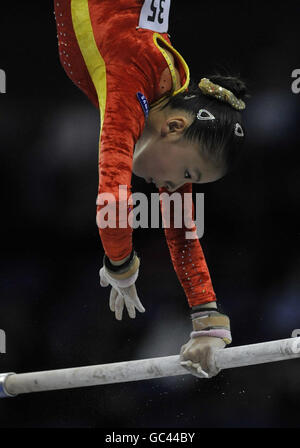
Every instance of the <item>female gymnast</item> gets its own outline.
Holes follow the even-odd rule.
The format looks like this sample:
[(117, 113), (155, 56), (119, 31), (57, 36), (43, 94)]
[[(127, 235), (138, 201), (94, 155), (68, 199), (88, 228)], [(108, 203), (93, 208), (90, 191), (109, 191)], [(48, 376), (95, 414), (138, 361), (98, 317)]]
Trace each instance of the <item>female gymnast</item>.
[[(96, 204), (98, 228), (105, 254), (99, 274), (101, 286), (111, 286), (109, 305), (116, 318), (121, 321), (124, 304), (131, 318), (136, 318), (136, 309), (143, 313), (145, 309), (138, 297), (135, 284), (138, 276), (140, 260), (132, 246), (132, 227), (118, 218), (116, 226), (102, 226), (101, 212), (107, 205), (116, 207), (116, 214), (126, 206), (126, 219), (132, 208), (127, 204), (130, 195), (132, 173), (143, 178), (148, 182), (154, 182), (161, 193), (191, 193), (193, 183), (213, 182), (232, 169), (239, 157), (245, 133), (242, 123), (241, 111), (245, 108), (246, 88), (244, 83), (236, 77), (215, 75), (201, 80), (198, 84), (190, 81), (189, 69), (183, 58), (173, 46), (167, 33), (170, 0), (55, 0), (54, 4), (60, 61), (68, 76), (88, 97), (100, 112), (99, 156), (98, 160), (99, 184)], [(188, 211), (191, 225), (184, 224), (181, 228), (174, 227), (173, 211), (170, 217), (170, 226), (164, 230), (173, 266), (187, 297), (193, 329), (188, 342), (181, 347), (180, 360), (187, 370), (198, 377), (211, 377), (219, 372), (212, 362), (212, 352), (231, 343), (230, 319), (218, 310), (214, 290), (196, 230), (193, 204)], [(186, 239), (187, 229), (195, 233), (194, 238)], [(162, 215), (164, 216), (164, 202), (160, 201)], [(118, 186), (126, 187), (122, 192)]]

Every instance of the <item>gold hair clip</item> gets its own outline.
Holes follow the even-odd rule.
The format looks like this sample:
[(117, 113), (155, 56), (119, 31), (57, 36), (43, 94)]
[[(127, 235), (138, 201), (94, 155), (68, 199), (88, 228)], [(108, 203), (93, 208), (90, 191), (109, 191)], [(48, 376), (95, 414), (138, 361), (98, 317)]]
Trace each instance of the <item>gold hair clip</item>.
[(236, 96), (229, 90), (225, 88), (213, 83), (207, 78), (202, 78), (198, 85), (203, 94), (213, 96), (220, 100), (228, 103), (234, 108), (238, 110), (242, 110), (246, 107), (245, 103), (241, 100), (236, 98)]

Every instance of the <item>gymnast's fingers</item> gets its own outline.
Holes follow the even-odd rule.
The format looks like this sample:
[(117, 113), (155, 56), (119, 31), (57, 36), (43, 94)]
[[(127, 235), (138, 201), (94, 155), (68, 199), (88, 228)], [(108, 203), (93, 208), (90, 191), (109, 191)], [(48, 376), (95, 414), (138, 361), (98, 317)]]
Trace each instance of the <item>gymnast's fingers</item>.
[(113, 312), (115, 312), (115, 304), (118, 293), (116, 289), (112, 287), (111, 289), (109, 303), (110, 310)]
[(209, 375), (201, 368), (200, 363), (194, 363), (190, 360), (186, 360), (188, 361), (181, 361), (180, 365), (181, 364), (184, 367), (191, 373), (195, 376), (199, 377), (200, 378), (209, 378)]
[(102, 267), (99, 272), (100, 280), (100, 284), (102, 287), (106, 287), (110, 284), (108, 280), (105, 275), (104, 267)]
[(117, 297), (115, 304), (115, 316), (117, 320), (122, 320), (122, 316), (124, 307), (124, 298), (121, 296), (123, 295), (118, 294)]
[(136, 316), (135, 307), (132, 301), (126, 296), (124, 296), (124, 299), (127, 310), (130, 318), (135, 318)]
[(124, 288), (123, 293), (124, 291), (124, 297), (128, 298), (133, 304), (137, 309), (139, 311), (143, 313), (144, 311), (145, 313), (145, 309), (140, 301), (138, 296), (137, 293), (135, 284), (134, 284), (127, 288)]

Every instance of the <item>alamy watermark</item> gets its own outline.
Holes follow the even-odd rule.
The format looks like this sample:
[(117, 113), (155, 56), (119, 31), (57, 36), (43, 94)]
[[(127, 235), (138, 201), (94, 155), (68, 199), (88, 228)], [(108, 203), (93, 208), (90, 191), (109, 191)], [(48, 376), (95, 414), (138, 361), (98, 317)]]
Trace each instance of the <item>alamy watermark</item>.
[(294, 69), (292, 72), (291, 77), (296, 79), (292, 82), (291, 86), (291, 89), (294, 94), (299, 94), (300, 92), (300, 69)]
[(6, 74), (4, 70), (0, 69), (0, 93), (6, 93)]
[(292, 332), (291, 337), (293, 338), (297, 337), (300, 337), (300, 329), (294, 329)]
[[(113, 193), (99, 193), (96, 202), (98, 208), (96, 220), (98, 228), (116, 228), (118, 222), (118, 228), (126, 228), (129, 226), (135, 229), (136, 227), (149, 228), (159, 228), (159, 215), (161, 210), (163, 228), (184, 228), (189, 230), (185, 232), (186, 239), (192, 239), (201, 238), (204, 233), (204, 193), (196, 193), (196, 201), (194, 206), (192, 193), (182, 193), (177, 192), (169, 193), (164, 192), (160, 193), (151, 193), (150, 200), (150, 205), (147, 195), (139, 192), (127, 195), (127, 185), (120, 185), (117, 199)], [(151, 221), (149, 226), (149, 204), (151, 212)], [(171, 212), (171, 202), (173, 205), (173, 212)], [(192, 213), (194, 207), (194, 220)]]
[(5, 354), (6, 352), (6, 335), (4, 330), (0, 329), (0, 354)]

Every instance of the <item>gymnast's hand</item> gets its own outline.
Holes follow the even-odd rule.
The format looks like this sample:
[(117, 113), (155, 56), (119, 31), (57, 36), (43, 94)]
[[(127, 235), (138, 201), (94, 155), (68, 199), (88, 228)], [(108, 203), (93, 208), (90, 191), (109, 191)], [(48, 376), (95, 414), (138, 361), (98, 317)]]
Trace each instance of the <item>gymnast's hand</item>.
[(221, 338), (208, 336), (200, 336), (195, 338), (191, 338), (188, 342), (181, 347), (180, 354), (180, 359), (181, 365), (194, 375), (200, 378), (210, 378), (218, 374), (220, 370), (216, 366), (213, 361), (214, 361), (213, 355), (216, 350), (224, 348), (226, 344)]
[(112, 312), (114, 312), (117, 320), (122, 320), (123, 309), (125, 304), (130, 318), (136, 318), (136, 309), (141, 312), (145, 312), (145, 309), (139, 299), (136, 289), (135, 282), (138, 276), (139, 266), (139, 258), (135, 255), (127, 270), (121, 272), (123, 273), (110, 271), (105, 264), (100, 270), (99, 274), (100, 276), (100, 282), (101, 286), (106, 287), (110, 284), (112, 286), (110, 294), (109, 305)]
[(214, 352), (223, 348), (232, 341), (230, 329), (230, 320), (228, 316), (220, 312), (215, 308), (202, 309), (202, 310), (191, 314), (193, 330), (190, 335), (190, 339), (186, 344), (181, 347), (180, 354), (180, 360), (182, 365), (195, 376), (209, 378), (218, 374), (220, 370), (216, 365), (214, 361)]

